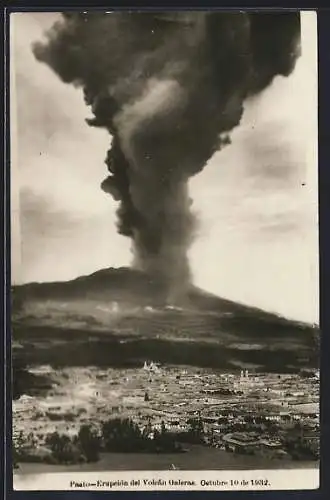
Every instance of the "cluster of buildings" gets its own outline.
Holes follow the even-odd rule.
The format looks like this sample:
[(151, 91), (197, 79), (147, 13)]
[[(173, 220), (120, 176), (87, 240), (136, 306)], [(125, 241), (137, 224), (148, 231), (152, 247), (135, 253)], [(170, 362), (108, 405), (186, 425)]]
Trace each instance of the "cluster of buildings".
[(41, 401), (34, 398), (24, 397), (14, 403), (13, 410), (14, 429), (20, 431), (32, 431), (41, 437), (55, 430), (66, 433), (75, 433), (82, 423), (94, 423), (111, 417), (130, 417), (142, 427), (151, 424), (153, 430), (164, 426), (172, 432), (187, 432), (193, 418), (202, 422), (206, 443), (234, 452), (281, 453), (281, 443), (290, 435), (295, 436), (299, 427), (300, 437), (308, 441), (311, 446), (319, 446), (319, 372), (311, 373), (304, 376), (300, 374), (285, 374), (251, 373), (246, 369), (233, 373), (225, 373), (188, 367), (161, 366), (153, 361), (144, 363), (141, 369), (97, 369), (82, 373), (76, 368), (54, 390), (54, 394)]
[[(319, 371), (303, 377), (299, 374), (252, 374), (247, 370), (243, 370), (238, 373), (219, 373), (164, 367), (158, 367), (155, 376), (145, 380), (149, 395), (147, 405), (141, 409), (137, 419), (142, 426), (151, 421), (154, 428), (161, 428), (162, 421), (171, 432), (183, 432), (188, 431), (191, 419), (200, 419), (204, 428), (206, 442), (229, 451), (241, 453), (258, 453), (270, 456), (284, 456), (283, 442), (291, 437), (301, 439), (314, 448), (319, 447)], [(132, 413), (132, 417), (136, 418), (136, 414)], [(297, 436), (297, 428), (301, 429)]]

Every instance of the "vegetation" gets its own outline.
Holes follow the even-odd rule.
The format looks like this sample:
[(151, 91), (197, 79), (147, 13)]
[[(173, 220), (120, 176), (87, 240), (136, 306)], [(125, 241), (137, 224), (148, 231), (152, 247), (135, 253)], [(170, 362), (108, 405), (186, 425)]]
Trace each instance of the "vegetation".
[(88, 425), (81, 425), (77, 438), (77, 441), (79, 444), (84, 457), (86, 457), (87, 462), (96, 462), (99, 458), (99, 453), (101, 446), (101, 442), (100, 437), (98, 433), (95, 429)]
[(52, 456), (55, 463), (63, 463), (65, 464), (76, 463), (84, 460), (83, 454), (79, 448), (79, 443), (75, 443), (68, 435), (61, 435), (57, 432), (55, 432), (46, 437), (46, 444), (52, 452)]
[(67, 435), (60, 435), (57, 431), (46, 437), (46, 445), (50, 448), (53, 457), (56, 463), (65, 463), (94, 462), (98, 461), (101, 447), (101, 441), (97, 431), (91, 425), (82, 425), (77, 436), (71, 437)]
[(192, 418), (188, 419), (187, 424), (188, 422), (188, 428), (186, 432), (180, 433), (180, 437), (183, 442), (194, 444), (203, 444), (205, 441), (205, 434), (204, 427), (202, 419), (200, 417), (196, 418)]
[(319, 441), (318, 438), (307, 438), (303, 430), (303, 426), (298, 422), (295, 427), (292, 433), (286, 437), (283, 441), (284, 448), (287, 453), (295, 460), (318, 460), (320, 457)]
[(45, 438), (45, 447), (39, 447), (36, 438), (31, 435), (24, 438), (22, 432), (16, 438), (13, 445), (13, 462), (14, 468), (20, 462), (43, 462), (57, 464), (69, 464), (85, 462), (97, 462), (101, 451), (135, 453), (143, 452), (156, 453), (172, 453), (184, 451), (174, 434), (167, 431), (163, 422), (160, 430), (153, 429), (149, 423), (141, 430), (137, 424), (130, 419), (115, 418), (103, 422), (99, 433), (92, 425), (81, 425), (78, 434), (72, 437), (66, 434), (52, 433)]
[(52, 462), (51, 452), (44, 447), (38, 447), (36, 438), (31, 432), (26, 436), (23, 435), (23, 432), (19, 432), (17, 436), (14, 437), (13, 444), (12, 453), (13, 467), (17, 469), (19, 462)]
[(106, 421), (102, 425), (102, 439), (105, 451), (126, 452), (154, 452), (158, 453), (173, 452), (177, 452), (182, 451), (182, 447), (177, 442), (174, 436), (166, 430), (163, 422), (160, 430), (152, 428), (150, 423), (141, 430), (137, 424), (130, 419), (121, 419), (117, 418)]
[[(153, 427), (150, 422), (142, 428), (130, 418), (113, 418), (102, 422), (101, 427), (97, 429), (90, 425), (85, 424), (80, 427), (78, 434), (72, 437), (66, 434), (52, 433), (46, 437), (45, 446), (39, 446), (36, 437), (31, 433), (24, 437), (21, 432), (15, 437), (13, 449), (13, 463), (14, 467), (21, 462), (41, 462), (59, 464), (67, 464), (98, 461), (101, 452), (139, 453), (177, 453), (185, 451), (184, 444), (197, 444), (220, 447), (222, 440), (211, 431), (205, 431), (203, 421), (200, 417), (188, 419), (188, 428), (180, 432), (173, 432), (167, 429), (163, 421), (160, 427)], [(282, 442), (281, 450), (275, 452), (289, 455), (294, 460), (319, 460), (319, 443), (314, 431), (306, 434), (302, 424), (297, 423), (282, 431), (278, 424), (273, 422), (266, 422), (256, 424), (253, 418), (253, 423), (236, 423), (226, 426), (226, 432), (252, 432), (264, 435), (271, 439), (276, 438)]]

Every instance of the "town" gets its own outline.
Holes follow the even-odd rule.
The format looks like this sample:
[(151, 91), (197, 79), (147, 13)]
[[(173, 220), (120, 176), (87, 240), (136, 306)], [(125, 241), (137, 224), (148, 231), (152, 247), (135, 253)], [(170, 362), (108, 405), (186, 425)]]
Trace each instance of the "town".
[(233, 373), (189, 367), (165, 366), (146, 361), (140, 369), (67, 368), (58, 373), (50, 367), (39, 367), (36, 371), (50, 374), (54, 381), (53, 388), (45, 398), (24, 396), (13, 403), (14, 438), (33, 436), (34, 447), (44, 446), (47, 437), (53, 432), (61, 434), (76, 435), (82, 425), (100, 426), (105, 420), (114, 419), (131, 420), (151, 441), (157, 433), (167, 431), (174, 439), (185, 442), (190, 435), (190, 442), (223, 449), (229, 453), (259, 455), (268, 459), (319, 460), (319, 370), (285, 374), (261, 373), (246, 369)]

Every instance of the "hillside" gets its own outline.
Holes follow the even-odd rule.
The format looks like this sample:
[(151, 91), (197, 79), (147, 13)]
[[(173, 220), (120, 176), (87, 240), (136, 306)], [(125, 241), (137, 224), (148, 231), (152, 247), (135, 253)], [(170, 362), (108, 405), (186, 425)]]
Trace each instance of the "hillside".
[(33, 364), (81, 365), (138, 366), (146, 359), (152, 359), (161, 363), (184, 364), (232, 369), (236, 367), (250, 367), (258, 370), (287, 371), (318, 366), (318, 350), (319, 332), (311, 326), (290, 321), (284, 318), (217, 297), (192, 286), (185, 299), (178, 305), (166, 304), (164, 288), (160, 282), (151, 281), (145, 274), (126, 268), (114, 269), (110, 268), (67, 282), (45, 283), (33, 283), (13, 287), (13, 338), (23, 349), (17, 349), (15, 359), (24, 359), (24, 363)]

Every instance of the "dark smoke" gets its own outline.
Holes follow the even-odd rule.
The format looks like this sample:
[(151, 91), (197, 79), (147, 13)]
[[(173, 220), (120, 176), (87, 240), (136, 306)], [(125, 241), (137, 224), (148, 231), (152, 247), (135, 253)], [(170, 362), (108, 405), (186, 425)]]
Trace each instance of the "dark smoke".
[(160, 14), (117, 12), (113, 13), (65, 13), (48, 34), (48, 42), (34, 46), (35, 57), (50, 66), (63, 81), (83, 88), (86, 104), (91, 106), (94, 117), (87, 121), (92, 126), (107, 128), (112, 137), (112, 143), (105, 159), (110, 175), (102, 184), (103, 190), (112, 194), (121, 203), (118, 212), (120, 233), (132, 238), (134, 245), (135, 265), (166, 282), (170, 293), (182, 292), (190, 280), (187, 253), (194, 229), (194, 218), (191, 210), (187, 187), (189, 177), (201, 171), (211, 156), (222, 144), (220, 136), (232, 130), (240, 122), (246, 97), (259, 92), (270, 84), (275, 75), (290, 75), (299, 52), (300, 18), (299, 13), (224, 13), (188, 12)]

